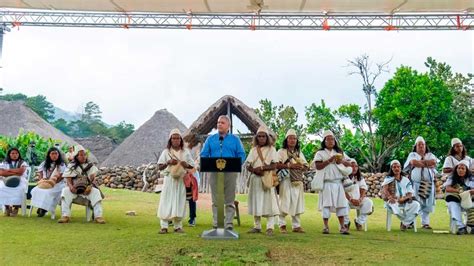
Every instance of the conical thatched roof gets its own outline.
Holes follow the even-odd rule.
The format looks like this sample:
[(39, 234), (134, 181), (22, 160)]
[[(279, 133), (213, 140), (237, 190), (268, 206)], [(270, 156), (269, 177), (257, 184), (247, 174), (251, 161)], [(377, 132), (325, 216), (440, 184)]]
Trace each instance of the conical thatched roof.
[(167, 110), (163, 109), (158, 111), (145, 123), (131, 135), (123, 141), (123, 143), (112, 152), (109, 156), (100, 166), (138, 166), (152, 162), (156, 162), (157, 160), (156, 156), (159, 156), (164, 148), (166, 148), (169, 133), (172, 129), (177, 128), (184, 132), (187, 130), (186, 126)]
[[(32, 131), (45, 138), (49, 138), (66, 142), (70, 145), (77, 145), (78, 143), (51, 125), (37, 114), (21, 102), (12, 102), (0, 100), (0, 135), (3, 135), (12, 137), (16, 137), (21, 129), (25, 132)], [(90, 154), (90, 159), (95, 162), (97, 162), (97, 160), (93, 154)]]
[(118, 145), (113, 139), (103, 136), (97, 135), (99, 136), (95, 136), (84, 138), (75, 138), (74, 140), (76, 141), (95, 155), (100, 163), (104, 162), (107, 158), (113, 151)]
[[(228, 115), (228, 112), (237, 116), (248, 128), (254, 135), (260, 126), (269, 127), (260, 118), (256, 113), (254, 109), (250, 108), (241, 101), (235, 97), (230, 95), (226, 95), (218, 100), (217, 102), (212, 105), (202, 114), (198, 118), (190, 127), (184, 135), (184, 140), (188, 143), (189, 147), (194, 147), (197, 143), (201, 141), (200, 136), (205, 135), (212, 131), (216, 126), (218, 117), (222, 115)], [(270, 130), (270, 135), (275, 136), (275, 134)]]

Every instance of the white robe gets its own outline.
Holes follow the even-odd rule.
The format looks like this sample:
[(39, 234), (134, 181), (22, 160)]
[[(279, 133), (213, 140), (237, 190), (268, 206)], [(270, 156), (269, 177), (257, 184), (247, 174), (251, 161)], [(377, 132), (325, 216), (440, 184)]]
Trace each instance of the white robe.
[[(460, 161), (453, 156), (449, 155), (451, 156), (446, 157), (446, 158), (443, 165), (443, 169), (448, 168), (454, 169), (457, 164), (459, 164)], [(474, 163), (472, 159), (468, 156), (466, 156), (463, 160), (467, 161), (469, 162), (469, 166), (468, 169), (472, 170), (470, 171), (474, 170)]]
[[(354, 177), (353, 181), (353, 185), (348, 193), (352, 199), (359, 200), (360, 198), (360, 190), (362, 189), (366, 191), (368, 191), (368, 187), (363, 177), (362, 176), (360, 181), (359, 181)], [(366, 197), (364, 197), (364, 198), (359, 206), (353, 206), (349, 201), (349, 204), (350, 208), (355, 209), (359, 209), (362, 215), (363, 214), (367, 214), (372, 212), (373, 206), (373, 202), (370, 198)]]
[[(303, 214), (305, 210), (304, 193), (304, 186), (302, 182), (298, 182), (297, 184), (293, 184), (290, 179), (290, 174), (284, 177), (279, 186), (279, 203), (280, 211), (282, 215), (288, 215), (294, 216), (299, 214)], [(288, 159), (288, 153), (286, 149), (280, 149), (278, 152), (279, 163), (285, 163)], [(305, 158), (302, 152), (299, 152), (299, 159), (303, 162), (305, 162), (304, 166), (308, 166)]]
[[(76, 194), (72, 193), (67, 185), (63, 189), (61, 194), (61, 198), (64, 198), (68, 203), (73, 201), (77, 197), (82, 197), (88, 199), (91, 203), (92, 206), (95, 206), (97, 203), (102, 201), (102, 197), (99, 190), (93, 188), (89, 195), (80, 194)], [(74, 164), (70, 163), (63, 174), (63, 178), (73, 178), (77, 176), (81, 173), (81, 167), (73, 168)], [(90, 177), (98, 173), (98, 169), (94, 164), (86, 173), (88, 177)], [(84, 168), (86, 168), (89, 162), (81, 165)]]
[[(421, 207), (421, 211), (428, 213), (434, 212), (434, 208), (436, 201), (435, 195), (436, 191), (435, 179), (436, 169), (435, 167), (427, 168), (413, 167), (411, 173), (411, 179), (416, 200), (420, 203)], [(417, 195), (420, 187), (420, 181), (422, 180), (422, 176), (424, 181), (431, 181), (431, 192), (428, 198), (426, 199), (421, 198)], [(412, 160), (421, 160), (422, 156), (415, 152), (411, 152), (408, 156), (403, 169), (407, 168)], [(424, 156), (423, 160), (433, 160), (437, 161), (437, 159), (432, 153), (428, 153)]]
[[(275, 188), (268, 189), (264, 189), (261, 176), (251, 174), (249, 178), (248, 207), (248, 214), (255, 216), (272, 217), (280, 214)], [(278, 159), (276, 150), (273, 146), (269, 147), (267, 146), (261, 148), (262, 154), (267, 165), (278, 162)], [(262, 166), (264, 166), (263, 162), (259, 159), (257, 150), (254, 146), (250, 151), (245, 163), (245, 164), (255, 168)]]
[[(410, 203), (399, 204), (398, 202), (394, 203), (385, 202), (384, 205), (385, 208), (390, 209), (393, 214), (397, 215), (404, 225), (408, 225), (415, 221), (417, 215), (420, 209), (420, 204), (414, 200)], [(414, 194), (414, 192), (412, 184), (408, 178), (404, 177), (399, 181), (396, 181), (392, 176), (387, 176), (382, 184), (382, 187), (395, 181), (395, 193), (397, 198), (403, 197), (410, 193)], [(403, 211), (400, 209), (403, 208)]]
[[(27, 174), (26, 169), (20, 179), (20, 184), (16, 187), (13, 188), (5, 186), (4, 181), (0, 178), (0, 205), (21, 205), (23, 201), (26, 197), (26, 193), (28, 189)], [(0, 169), (10, 169), (10, 165), (5, 162), (0, 164)], [(20, 167), (28, 167), (28, 164), (25, 162), (23, 162)]]
[[(50, 212), (55, 210), (56, 207), (59, 203), (61, 199), (61, 195), (62, 191), (65, 186), (65, 178), (59, 182), (51, 189), (44, 189), (36, 187), (32, 189), (31, 194), (32, 195), (31, 204), (32, 206), (46, 210)], [(38, 172), (42, 172), (43, 178), (48, 179), (52, 174), (53, 169), (54, 171), (55, 166), (52, 167), (52, 169), (45, 169), (44, 162), (42, 162), (38, 168)], [(66, 165), (64, 163), (57, 168), (60, 174), (64, 173), (66, 169)]]
[[(348, 202), (345, 196), (344, 188), (342, 182), (343, 176), (335, 162), (329, 164), (323, 169), (317, 171), (324, 171), (324, 183), (323, 190), (319, 194), (319, 210), (321, 211), (325, 208), (330, 208), (330, 212), (335, 213), (337, 208), (345, 208), (348, 206)], [(313, 160), (314, 162), (321, 161), (325, 161), (329, 159), (338, 153), (334, 149), (330, 151), (328, 149), (317, 151)], [(348, 157), (344, 155), (345, 159)]]
[[(164, 178), (163, 188), (161, 194), (157, 216), (162, 220), (172, 220), (176, 218), (180, 219), (186, 216), (186, 189), (184, 183), (184, 178), (176, 179), (170, 176), (170, 165), (162, 171)], [(173, 158), (169, 155), (171, 154), (180, 161), (184, 161), (188, 164), (194, 167), (194, 161), (191, 154), (188, 149), (178, 151), (165, 149), (159, 157), (158, 164), (165, 164)]]

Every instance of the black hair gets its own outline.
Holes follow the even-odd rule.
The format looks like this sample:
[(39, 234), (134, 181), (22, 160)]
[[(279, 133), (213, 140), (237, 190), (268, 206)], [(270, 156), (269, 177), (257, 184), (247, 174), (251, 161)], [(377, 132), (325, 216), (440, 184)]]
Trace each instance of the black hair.
[[(57, 167), (58, 166), (62, 164), (63, 164), (63, 160), (61, 154), (61, 152), (55, 147), (53, 147), (48, 150), (45, 161), (45, 169), (50, 169), (52, 164), (53, 163), (55, 163)], [(59, 156), (58, 155), (58, 159), (54, 162), (51, 160), (50, 155), (53, 152), (57, 152)]]
[[(338, 142), (335, 138), (335, 144), (333, 148), (337, 153), (343, 153), (343, 150), (338, 146)], [(324, 150), (326, 149), (326, 145), (325, 143), (326, 137), (322, 140), (321, 145), (321, 146), (320, 150)]]
[(19, 161), (23, 161), (22, 156), (21, 158), (21, 154), (18, 148), (14, 147), (12, 148), (10, 148), (7, 152), (7, 154), (5, 160), (6, 163), (11, 164), (12, 162), (12, 160), (10, 156), (11, 156), (11, 152), (16, 151), (17, 151), (19, 155), (18, 160)]
[[(184, 147), (184, 141), (182, 137), (180, 135), (180, 149), (183, 149)], [(172, 146), (171, 137), (170, 137), (167, 144), (167, 149), (171, 149)]]
[(361, 172), (359, 167), (358, 166), (356, 174), (352, 174), (351, 172), (350, 177), (355, 177), (357, 181), (361, 181), (362, 177)]
[[(273, 139), (269, 134), (265, 133), (266, 137), (266, 142), (264, 146), (272, 146), (273, 144)], [(253, 147), (257, 147), (258, 145), (258, 134), (256, 134), (253, 138)]]
[[(465, 158), (467, 154), (467, 151), (464, 145), (462, 145), (463, 149), (462, 150), (461, 160)], [(456, 154), (455, 149), (454, 151), (454, 146), (452, 146), (449, 152), (449, 156), (450, 155), (454, 157)]]
[(462, 164), (458, 164), (454, 169), (452, 175), (452, 184), (450, 185), (454, 186), (457, 185), (464, 186), (465, 181), (467, 180), (471, 177), (472, 173), (470, 172), (469, 167), (468, 167), (463, 164), (466, 168), (466, 174), (464, 177), (460, 177), (457, 172), (458, 167)]
[[(425, 142), (425, 154), (430, 153), (430, 151), (429, 147)], [(413, 147), (413, 148), (412, 152), (416, 152), (416, 143)]]
[[(392, 167), (391, 165), (387, 176), (394, 177), (395, 175), (392, 169)], [(400, 174), (402, 177), (407, 175), (402, 169)]]
[[(288, 149), (288, 137), (284, 139), (283, 143), (283, 147), (284, 149)], [(295, 149), (296, 151), (300, 151), (300, 142), (298, 138), (296, 144)]]

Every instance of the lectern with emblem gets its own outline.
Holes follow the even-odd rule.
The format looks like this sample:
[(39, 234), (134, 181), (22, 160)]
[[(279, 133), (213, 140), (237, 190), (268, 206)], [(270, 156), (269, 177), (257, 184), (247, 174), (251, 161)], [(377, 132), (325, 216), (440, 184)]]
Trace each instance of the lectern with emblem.
[(203, 232), (202, 238), (207, 239), (238, 239), (239, 237), (238, 233), (232, 230), (226, 229), (224, 227), (224, 180), (226, 177), (226, 173), (232, 173), (241, 172), (241, 158), (233, 158), (211, 157), (209, 158), (201, 158), (200, 164), (201, 172), (212, 172), (217, 173), (217, 209), (218, 207), (217, 216), (217, 228), (209, 230)]

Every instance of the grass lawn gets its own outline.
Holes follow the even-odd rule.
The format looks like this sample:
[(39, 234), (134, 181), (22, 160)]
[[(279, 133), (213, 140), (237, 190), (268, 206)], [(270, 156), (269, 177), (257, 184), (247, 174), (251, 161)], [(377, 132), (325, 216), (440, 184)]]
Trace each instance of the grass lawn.
[[(0, 217), (0, 265), (21, 264), (151, 264), (212, 264), (217, 263), (230, 265), (239, 264), (398, 264), (451, 264), (474, 265), (473, 255), (474, 235), (459, 236), (447, 234), (437, 234), (419, 229), (418, 234), (412, 231), (400, 232), (398, 219), (394, 216), (392, 232), (385, 232), (385, 212), (381, 200), (376, 200), (375, 213), (369, 217), (369, 232), (351, 231), (352, 235), (344, 236), (337, 234), (337, 217), (331, 217), (331, 235), (321, 235), (322, 225), (321, 214), (316, 211), (317, 195), (306, 194), (306, 212), (302, 217), (302, 224), (307, 233), (282, 235), (276, 230), (275, 236), (267, 238), (264, 234), (256, 235), (245, 234), (253, 226), (252, 217), (241, 211), (242, 226), (235, 229), (240, 233), (241, 239), (236, 241), (216, 241), (204, 240), (199, 237), (202, 231), (210, 228), (212, 215), (207, 206), (198, 207), (198, 225), (193, 228), (185, 226), (185, 234), (158, 235), (159, 223), (156, 214), (159, 195), (123, 190), (104, 189), (107, 198), (104, 202), (104, 213), (108, 224), (102, 225), (85, 222), (85, 212), (83, 207), (74, 206), (72, 223), (63, 225), (49, 219), (49, 216), (43, 218), (31, 217)], [(437, 230), (448, 230), (449, 222), (445, 201), (438, 201), (436, 211), (432, 218), (432, 226)], [(246, 195), (238, 195), (242, 208), (246, 207)], [(136, 210), (137, 217), (126, 216), (125, 211)], [(352, 211), (351, 215), (353, 220), (356, 211)]]

